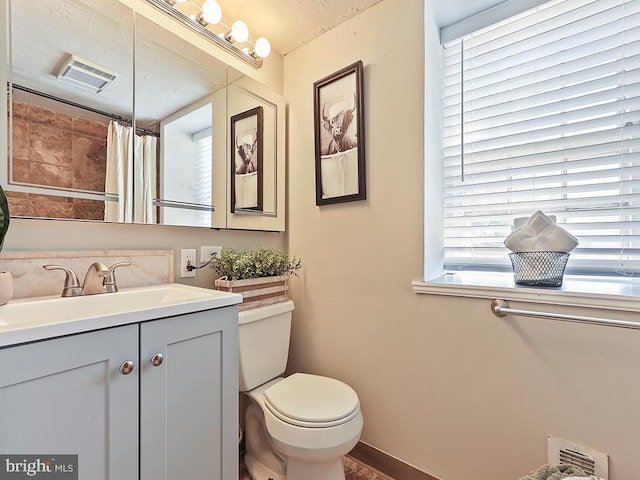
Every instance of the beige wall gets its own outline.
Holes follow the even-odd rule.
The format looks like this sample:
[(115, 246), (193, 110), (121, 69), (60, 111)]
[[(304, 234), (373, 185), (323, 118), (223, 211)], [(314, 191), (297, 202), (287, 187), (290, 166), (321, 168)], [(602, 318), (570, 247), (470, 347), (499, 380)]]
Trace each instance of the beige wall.
[[(209, 245), (245, 247), (249, 248), (260, 245), (278, 247), (284, 247), (284, 235), (280, 233), (219, 230), (191, 227), (179, 227), (156, 225), (138, 225), (73, 221), (28, 219), (12, 218), (9, 231), (6, 236), (3, 251), (27, 251), (118, 250), (161, 249), (174, 250), (175, 282), (211, 288), (216, 277), (214, 271), (207, 267), (198, 271), (195, 278), (179, 278), (179, 261), (181, 248), (197, 248), (198, 259), (200, 246)], [(76, 272), (81, 276), (85, 272)]]
[[(640, 421), (640, 332), (531, 319), (501, 320), (489, 313), (489, 300), (413, 294), (409, 282), (423, 277), (423, 129), (437, 143), (437, 129), (423, 120), (423, 33), (423, 2), (418, 0), (386, 0), (284, 57), (284, 93), (289, 103), (289, 200), (288, 247), (305, 262), (302, 277), (292, 281), (292, 294), (296, 303), (289, 369), (333, 376), (351, 384), (360, 395), (365, 421), (363, 441), (444, 480), (495, 479), (514, 480), (546, 462), (546, 435), (552, 434), (610, 453), (610, 479), (634, 480), (640, 470), (640, 457), (637, 453)], [(368, 200), (318, 208), (315, 204), (313, 117), (313, 82), (361, 58), (365, 66), (366, 143)], [(437, 33), (427, 10), (426, 30), (431, 43), (428, 52), (438, 52)], [(620, 312), (573, 309), (574, 314), (633, 318)], [(429, 60), (427, 72), (437, 72), (437, 61)], [(518, 307), (542, 308), (524, 304)]]

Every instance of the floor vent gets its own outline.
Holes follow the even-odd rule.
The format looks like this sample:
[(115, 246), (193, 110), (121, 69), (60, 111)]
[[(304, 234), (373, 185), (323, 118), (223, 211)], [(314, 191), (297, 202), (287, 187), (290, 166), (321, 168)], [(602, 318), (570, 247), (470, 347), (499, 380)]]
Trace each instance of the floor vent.
[(568, 448), (559, 450), (559, 463), (570, 465), (580, 468), (586, 473), (590, 475), (595, 475), (595, 460), (591, 457), (574, 450)]
[(582, 469), (586, 474), (594, 476), (604, 480), (608, 480), (608, 455), (580, 445), (556, 437), (548, 436), (548, 460), (549, 464), (568, 464)]

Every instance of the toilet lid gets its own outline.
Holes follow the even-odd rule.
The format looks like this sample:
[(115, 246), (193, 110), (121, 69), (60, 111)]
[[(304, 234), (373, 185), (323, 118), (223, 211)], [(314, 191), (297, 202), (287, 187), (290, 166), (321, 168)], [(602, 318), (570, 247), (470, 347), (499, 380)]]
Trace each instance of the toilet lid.
[(351, 387), (340, 381), (332, 378), (306, 374), (296, 373), (270, 387), (264, 392), (265, 404), (274, 415), (285, 422), (300, 426), (313, 427), (328, 427), (342, 424), (356, 416), (359, 410), (359, 400), (357, 394)]

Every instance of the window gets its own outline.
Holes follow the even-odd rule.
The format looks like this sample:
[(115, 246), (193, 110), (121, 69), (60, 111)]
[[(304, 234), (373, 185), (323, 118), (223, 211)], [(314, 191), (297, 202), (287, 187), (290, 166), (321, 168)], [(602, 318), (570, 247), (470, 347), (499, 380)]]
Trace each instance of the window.
[(443, 151), (444, 265), (447, 270), (481, 269), (502, 270), (511, 269), (503, 242), (516, 217), (528, 217), (538, 209), (557, 218), (557, 223), (579, 239), (579, 246), (572, 253), (567, 273), (640, 273), (640, 0), (555, 0), (444, 45)]
[[(194, 178), (193, 191), (193, 202), (199, 205), (212, 205), (212, 185), (213, 181), (212, 162), (213, 155), (212, 148), (212, 128), (210, 127), (202, 131), (194, 134), (192, 138), (195, 145), (196, 152), (194, 161), (191, 165), (192, 171), (192, 178)], [(202, 226), (211, 226), (211, 210), (199, 210), (197, 216), (197, 225)]]

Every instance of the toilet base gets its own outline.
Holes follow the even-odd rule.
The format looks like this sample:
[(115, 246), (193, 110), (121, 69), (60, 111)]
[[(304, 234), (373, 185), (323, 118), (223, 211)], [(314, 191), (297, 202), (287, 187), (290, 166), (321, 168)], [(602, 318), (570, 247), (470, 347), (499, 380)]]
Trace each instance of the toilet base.
[(267, 467), (259, 461), (252, 455), (249, 453), (245, 453), (244, 458), (244, 464), (252, 479), (253, 480), (287, 480), (286, 477), (275, 472)]
[(296, 459), (288, 458), (286, 480), (345, 480), (344, 466), (341, 458), (326, 462), (302, 462)]
[(289, 458), (287, 463), (286, 472), (286, 477), (272, 470), (257, 460), (250, 454), (245, 454), (244, 459), (244, 464), (252, 479), (255, 480), (345, 480), (344, 466), (341, 459), (319, 463), (302, 462)]

